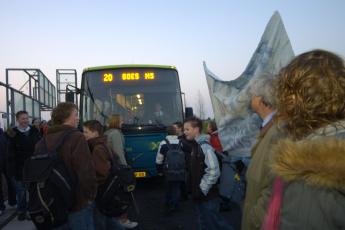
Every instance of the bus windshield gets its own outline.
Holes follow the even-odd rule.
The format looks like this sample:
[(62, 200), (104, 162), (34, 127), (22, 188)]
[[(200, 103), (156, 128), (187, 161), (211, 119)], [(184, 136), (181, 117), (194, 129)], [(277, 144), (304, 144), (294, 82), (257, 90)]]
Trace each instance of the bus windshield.
[(82, 87), (83, 92), (82, 101), (82, 117), (83, 121), (94, 119), (99, 120), (104, 126), (110, 114), (120, 114), (123, 119), (124, 125), (155, 125), (166, 126), (171, 124), (176, 121), (182, 121), (182, 101), (178, 75), (176, 69), (150, 68), (120, 68), (118, 69), (109, 69), (86, 72), (83, 74)]

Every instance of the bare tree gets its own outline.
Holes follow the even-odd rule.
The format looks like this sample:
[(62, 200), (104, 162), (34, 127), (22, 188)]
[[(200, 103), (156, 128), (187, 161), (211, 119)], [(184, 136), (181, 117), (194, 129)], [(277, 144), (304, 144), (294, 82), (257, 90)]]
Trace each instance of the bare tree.
[(200, 90), (198, 90), (197, 99), (197, 104), (196, 108), (197, 106), (197, 111), (199, 118), (203, 120), (204, 118), (205, 120), (205, 104), (204, 100), (203, 95), (202, 95)]

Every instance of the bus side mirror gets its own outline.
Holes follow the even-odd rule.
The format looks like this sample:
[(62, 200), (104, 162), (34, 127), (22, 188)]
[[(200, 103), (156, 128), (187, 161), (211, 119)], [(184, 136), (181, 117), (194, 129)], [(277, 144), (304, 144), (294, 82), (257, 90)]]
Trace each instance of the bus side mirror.
[(193, 116), (193, 108), (191, 107), (186, 107), (185, 110), (185, 118), (188, 118)]
[(75, 102), (74, 97), (74, 92), (66, 92), (65, 96), (65, 100), (66, 102), (70, 102), (74, 103)]

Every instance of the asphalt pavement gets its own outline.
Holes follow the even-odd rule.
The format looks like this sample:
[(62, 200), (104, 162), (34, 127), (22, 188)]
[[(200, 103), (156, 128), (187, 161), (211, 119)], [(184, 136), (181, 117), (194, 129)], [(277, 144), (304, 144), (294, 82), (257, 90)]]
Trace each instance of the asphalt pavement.
[[(196, 216), (193, 202), (190, 200), (181, 202), (178, 212), (166, 214), (164, 203), (165, 194), (164, 187), (164, 181), (160, 178), (155, 178), (153, 179), (147, 179), (138, 181), (137, 188), (134, 195), (139, 211), (139, 215), (132, 206), (129, 212), (130, 218), (131, 220), (139, 221), (139, 226), (134, 230), (197, 230)], [(31, 230), (35, 229), (31, 221), (18, 221), (14, 214), (14, 209), (12, 208), (6, 210), (5, 214), (0, 217), (0, 225), (6, 223), (5, 220), (11, 217), (11, 221), (1, 228), (5, 230)], [(240, 229), (240, 219), (241, 219), (239, 207), (233, 207), (230, 211), (222, 213), (228, 222), (236, 229)]]

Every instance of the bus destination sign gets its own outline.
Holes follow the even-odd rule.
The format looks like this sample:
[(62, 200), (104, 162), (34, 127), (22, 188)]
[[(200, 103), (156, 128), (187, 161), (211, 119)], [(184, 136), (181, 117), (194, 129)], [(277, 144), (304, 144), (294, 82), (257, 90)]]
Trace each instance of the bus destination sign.
[[(154, 80), (155, 78), (155, 73), (153, 72), (146, 72), (142, 73), (136, 72), (122, 72), (120, 75), (119, 79), (123, 81), (137, 81), (142, 79), (145, 80)], [(113, 82), (114, 78), (113, 73), (104, 73), (103, 76), (103, 82), (108, 83)]]

